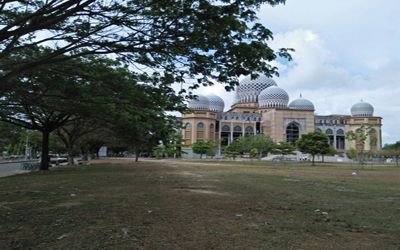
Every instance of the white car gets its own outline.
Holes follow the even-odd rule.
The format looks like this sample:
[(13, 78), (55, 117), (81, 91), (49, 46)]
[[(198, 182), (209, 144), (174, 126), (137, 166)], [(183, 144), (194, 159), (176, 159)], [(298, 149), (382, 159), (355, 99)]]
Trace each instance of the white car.
[(68, 159), (65, 157), (61, 156), (58, 154), (49, 154), (49, 163), (51, 164), (60, 165), (58, 164), (68, 162)]

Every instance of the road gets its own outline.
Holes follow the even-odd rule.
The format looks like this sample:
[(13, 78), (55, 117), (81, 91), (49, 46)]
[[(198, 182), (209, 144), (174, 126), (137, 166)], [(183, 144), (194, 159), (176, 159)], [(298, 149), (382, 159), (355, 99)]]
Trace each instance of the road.
[(31, 171), (23, 170), (22, 171), (21, 165), (22, 167), (22, 162), (0, 162), (0, 177), (2, 177), (17, 174), (22, 173), (26, 173)]

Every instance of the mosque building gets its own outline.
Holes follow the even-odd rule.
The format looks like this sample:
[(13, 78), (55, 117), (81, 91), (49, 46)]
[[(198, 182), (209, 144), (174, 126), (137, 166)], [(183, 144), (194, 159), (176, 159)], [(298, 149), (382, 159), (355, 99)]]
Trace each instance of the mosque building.
[(371, 104), (361, 101), (351, 107), (351, 115), (341, 114), (323, 115), (316, 115), (314, 104), (309, 100), (301, 96), (289, 103), (289, 96), (285, 90), (277, 86), (274, 80), (260, 74), (257, 78), (253, 79), (249, 76), (244, 78), (236, 89), (236, 95), (235, 102), (228, 111), (224, 111), (225, 104), (222, 98), (213, 94), (205, 96), (201, 95), (196, 99), (191, 100), (188, 104), (190, 111), (182, 115), (182, 134), (184, 149), (189, 157), (193, 154), (190, 146), (198, 140), (216, 141), (219, 145), (217, 155), (223, 154), (224, 148), (237, 138), (248, 135), (260, 134), (268, 136), (276, 142), (286, 141), (293, 144), (304, 134), (311, 132), (318, 131), (325, 133), (329, 138), (330, 144), (336, 149), (339, 154), (344, 154), (349, 148), (356, 148), (355, 142), (346, 139), (346, 132), (355, 131), (365, 125), (371, 126), (370, 135), (364, 145), (364, 150), (380, 150), (382, 145), (381, 134), (382, 118), (374, 115), (374, 109)]

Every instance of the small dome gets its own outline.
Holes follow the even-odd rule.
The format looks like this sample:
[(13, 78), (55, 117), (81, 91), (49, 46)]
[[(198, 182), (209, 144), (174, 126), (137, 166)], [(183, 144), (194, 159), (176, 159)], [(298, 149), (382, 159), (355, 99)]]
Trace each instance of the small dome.
[(315, 110), (313, 103), (307, 99), (303, 98), (301, 94), (300, 97), (300, 98), (294, 100), (289, 104), (289, 108), (293, 109), (304, 110)]
[(269, 87), (273, 86), (277, 86), (277, 85), (274, 80), (264, 75), (260, 74), (257, 78), (253, 79), (252, 80), (250, 75), (245, 77), (239, 84), (236, 91), (236, 103), (242, 103), (257, 102), (260, 92)]
[(223, 112), (224, 108), (224, 102), (222, 98), (216, 95), (212, 94), (205, 96), (208, 98), (209, 102), (209, 109), (210, 111), (219, 112)]
[(210, 103), (208, 98), (207, 97), (202, 95), (198, 95), (197, 98), (193, 99), (188, 102), (188, 108), (194, 110), (209, 110), (209, 103)]
[(287, 108), (289, 97), (286, 91), (278, 87), (274, 86), (266, 89), (261, 92), (258, 99), (259, 107), (262, 108)]
[(372, 105), (366, 102), (363, 102), (361, 99), (361, 101), (355, 104), (351, 107), (351, 112), (352, 116), (357, 116), (368, 117), (373, 116), (374, 109)]

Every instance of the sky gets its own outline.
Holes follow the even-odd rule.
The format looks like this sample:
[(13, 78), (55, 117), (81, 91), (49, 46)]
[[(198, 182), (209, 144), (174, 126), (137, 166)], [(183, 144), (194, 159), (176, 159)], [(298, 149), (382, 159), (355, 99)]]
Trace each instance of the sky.
[[(382, 135), (384, 144), (400, 141), (400, 129), (398, 125), (400, 118), (400, 25), (400, 3), (396, 0), (375, 1), (353, 0), (322, 1), (318, 0), (287, 0), (286, 4), (273, 7), (266, 5), (261, 7), (258, 14), (260, 22), (274, 33), (274, 40), (270, 42), (270, 46), (275, 49), (286, 47), (296, 49), (292, 54), (294, 60), (289, 63), (281, 61), (272, 63), (279, 68), (280, 76), (274, 78), (277, 84), (288, 92), (291, 101), (298, 98), (300, 94), (314, 103), (315, 113), (320, 115), (337, 114), (350, 114), (350, 109), (352, 105), (362, 100), (371, 104), (375, 108), (374, 115), (383, 117)], [(229, 108), (234, 102), (234, 92), (226, 92), (222, 85), (197, 89), (197, 94), (217, 94), (225, 100), (225, 109)]]

